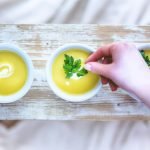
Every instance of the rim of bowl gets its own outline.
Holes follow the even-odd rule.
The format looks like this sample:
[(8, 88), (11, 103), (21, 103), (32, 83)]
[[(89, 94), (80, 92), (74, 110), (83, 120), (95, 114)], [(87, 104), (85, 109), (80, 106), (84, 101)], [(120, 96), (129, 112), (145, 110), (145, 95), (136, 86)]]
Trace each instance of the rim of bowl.
[(150, 43), (136, 43), (137, 48), (140, 50), (150, 50)]
[(9, 103), (14, 102), (20, 99), (28, 92), (31, 87), (33, 80), (33, 68), (34, 70), (33, 64), (28, 54), (20, 48), (17, 46), (13, 44), (3, 43), (4, 44), (0, 44), (0, 51), (7, 51), (16, 53), (18, 55), (22, 58), (26, 65), (28, 69), (28, 77), (25, 84), (24, 85), (19, 91), (13, 94), (6, 96), (0, 96), (0, 103)]
[(46, 75), (47, 81), (49, 85), (49, 86), (54, 93), (59, 97), (67, 101), (74, 102), (79, 102), (87, 100), (91, 98), (99, 92), (102, 86), (101, 81), (100, 83), (100, 79), (98, 82), (95, 88), (94, 88), (90, 91), (84, 94), (78, 95), (68, 94), (64, 92), (59, 88), (57, 86), (54, 82), (52, 78), (52, 68), (53, 62), (55, 59), (59, 54), (72, 48), (78, 48), (85, 51), (90, 52), (94, 52), (94, 49), (86, 45), (82, 44), (73, 43), (71, 44), (66, 44), (56, 49), (51, 55), (47, 63), (46, 68)]

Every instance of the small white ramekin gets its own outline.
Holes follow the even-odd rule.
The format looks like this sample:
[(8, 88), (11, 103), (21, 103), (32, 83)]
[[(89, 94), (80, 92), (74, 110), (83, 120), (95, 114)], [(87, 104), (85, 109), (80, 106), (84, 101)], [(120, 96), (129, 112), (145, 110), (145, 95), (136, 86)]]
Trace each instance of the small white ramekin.
[[(10, 103), (16, 101), (20, 99), (28, 92), (31, 87), (33, 80), (33, 65), (31, 60), (29, 56), (20, 48), (14, 45), (10, 44), (0, 44), (0, 51), (8, 51), (13, 52), (19, 55), (24, 61), (27, 67), (28, 71), (28, 75), (25, 85), (17, 92), (13, 94), (6, 96), (0, 96), (0, 103)], [(21, 76), (21, 71), (20, 74)]]
[(52, 65), (56, 57), (61, 53), (70, 49), (75, 49), (75, 48), (83, 50), (91, 53), (95, 51), (91, 47), (81, 44), (67, 44), (63, 46), (62, 46), (55, 50), (53, 54), (50, 57), (47, 63), (46, 70), (46, 75), (48, 83), (53, 92), (58, 96), (63, 99), (68, 101), (75, 102), (79, 102), (87, 100), (91, 98), (99, 92), (101, 87), (102, 87), (101, 81), (99, 79), (99, 81), (95, 88), (88, 92), (84, 94), (78, 95), (74, 95), (68, 94), (64, 92), (60, 89), (57, 86), (54, 82), (52, 78)]

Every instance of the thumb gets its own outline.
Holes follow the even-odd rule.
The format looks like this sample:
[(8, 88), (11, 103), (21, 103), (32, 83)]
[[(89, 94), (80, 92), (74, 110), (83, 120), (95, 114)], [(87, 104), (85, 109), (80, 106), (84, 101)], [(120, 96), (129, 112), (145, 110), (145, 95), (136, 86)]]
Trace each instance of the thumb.
[(93, 73), (101, 75), (106, 77), (109, 78), (110, 74), (110, 69), (111, 71), (110, 64), (103, 64), (96, 62), (88, 62), (90, 63), (86, 63), (84, 67), (86, 68), (84, 69), (87, 69), (89, 71), (93, 72)]

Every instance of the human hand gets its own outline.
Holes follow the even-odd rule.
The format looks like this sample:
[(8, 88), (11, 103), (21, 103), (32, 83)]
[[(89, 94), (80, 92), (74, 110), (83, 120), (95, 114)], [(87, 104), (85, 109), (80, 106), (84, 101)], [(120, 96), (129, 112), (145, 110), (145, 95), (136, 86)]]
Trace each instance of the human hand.
[[(138, 50), (134, 44), (122, 43), (115, 43), (108, 45), (100, 48), (87, 59), (85, 67), (88, 70), (94, 73), (98, 74), (102, 76), (102, 83), (105, 84), (109, 83), (110, 86), (113, 92), (114, 91), (119, 87), (125, 90), (131, 94), (133, 94), (139, 97), (140, 99), (144, 97), (143, 95), (139, 95), (139, 92), (142, 92), (144, 88), (146, 90), (147, 88), (150, 89), (150, 71), (146, 63), (142, 57)], [(101, 63), (97, 61), (100, 59)]]

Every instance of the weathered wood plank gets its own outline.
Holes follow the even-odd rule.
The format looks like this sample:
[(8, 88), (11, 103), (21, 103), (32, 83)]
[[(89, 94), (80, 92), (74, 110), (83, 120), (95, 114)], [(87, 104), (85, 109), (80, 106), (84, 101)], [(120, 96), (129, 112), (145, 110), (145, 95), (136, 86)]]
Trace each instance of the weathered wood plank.
[(19, 101), (9, 104), (0, 104), (0, 119), (12, 120), (15, 119), (32, 119), (63, 120), (70, 120), (74, 119), (83, 120), (100, 120), (133, 119), (150, 119), (150, 111), (144, 104), (137, 102), (131, 98), (126, 94), (119, 90), (113, 93), (109, 90), (108, 86), (104, 86), (98, 95), (89, 100), (84, 102), (76, 103), (67, 102), (59, 98), (50, 90), (46, 81), (45, 70), (45, 66), (48, 59), (52, 52), (57, 48), (67, 43), (81, 43), (86, 44), (96, 49), (101, 45), (115, 41), (126, 41), (140, 43), (150, 43), (150, 26), (113, 26), (91, 25), (0, 25), (0, 43), (11, 43), (16, 44), (28, 53), (33, 61), (35, 69), (35, 78), (31, 89), (26, 96)]

